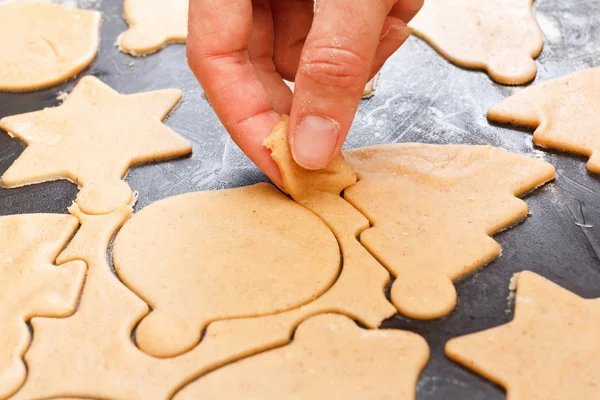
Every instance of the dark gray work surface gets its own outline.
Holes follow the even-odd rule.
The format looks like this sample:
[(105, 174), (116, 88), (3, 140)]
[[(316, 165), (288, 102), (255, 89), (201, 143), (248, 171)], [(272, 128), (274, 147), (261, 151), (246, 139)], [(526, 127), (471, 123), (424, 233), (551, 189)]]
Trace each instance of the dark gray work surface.
[[(526, 197), (532, 216), (516, 227), (495, 236), (503, 248), (503, 256), (483, 269), (457, 282), (458, 306), (447, 318), (429, 322), (419, 322), (396, 316), (386, 321), (383, 327), (408, 329), (424, 336), (431, 347), (431, 358), (418, 386), (418, 399), (477, 400), (504, 399), (503, 390), (448, 360), (443, 353), (443, 345), (449, 338), (502, 324), (512, 319), (512, 310), (507, 301), (509, 279), (513, 273), (526, 269), (532, 270), (585, 297), (600, 297), (600, 179), (585, 170), (585, 158), (533, 148), (529, 132), (489, 125), (485, 117), (486, 108), (521, 88), (507, 88), (494, 83), (484, 73), (464, 70), (451, 65), (421, 40), (412, 37), (384, 68), (375, 97), (363, 101), (347, 143), (348, 148), (384, 143), (404, 142), (490, 144), (545, 160), (557, 166), (557, 180)], [(184, 90), (184, 101), (165, 122), (194, 143), (193, 155), (189, 158), (135, 167), (127, 174), (127, 182), (140, 193), (137, 210), (155, 201), (185, 192), (244, 186), (267, 179), (232, 142), (202, 95), (202, 90), (187, 67), (184, 45), (171, 45), (156, 55), (135, 59), (118, 52), (113, 44), (118, 34), (125, 29), (121, 0), (65, 0), (104, 11), (101, 50), (96, 60), (85, 73), (97, 76), (120, 92), (129, 93), (172, 87)], [(588, 67), (600, 66), (600, 0), (539, 0), (534, 9), (547, 41), (538, 62), (537, 83)], [(64, 213), (76, 195), (75, 185), (61, 181), (8, 190), (0, 188), (0, 215), (41, 212)], [(0, 117), (57, 105), (56, 95), (61, 91), (69, 91), (76, 84), (74, 80), (56, 87), (28, 94), (0, 94)], [(4, 172), (23, 150), (23, 145), (0, 133), (0, 174)]]

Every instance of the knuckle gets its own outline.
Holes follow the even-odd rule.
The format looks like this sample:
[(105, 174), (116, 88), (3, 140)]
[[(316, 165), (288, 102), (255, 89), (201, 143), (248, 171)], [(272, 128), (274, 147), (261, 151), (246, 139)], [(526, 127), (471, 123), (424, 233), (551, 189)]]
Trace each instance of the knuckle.
[(306, 50), (301, 68), (299, 72), (305, 78), (310, 80), (319, 85), (339, 89), (351, 89), (360, 87), (368, 72), (370, 62), (366, 57), (351, 49), (351, 47), (337, 45), (330, 40), (326, 42), (314, 42)]

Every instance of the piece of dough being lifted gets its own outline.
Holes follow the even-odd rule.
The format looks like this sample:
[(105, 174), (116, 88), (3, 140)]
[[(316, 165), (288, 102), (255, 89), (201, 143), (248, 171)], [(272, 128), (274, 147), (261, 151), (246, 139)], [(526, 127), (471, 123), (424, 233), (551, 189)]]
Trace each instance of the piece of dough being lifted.
[(587, 166), (588, 170), (593, 173), (600, 173), (600, 68), (584, 70), (525, 89), (490, 108), (488, 112), (488, 118), (493, 121), (518, 125), (534, 128), (533, 142), (539, 146), (577, 153), (590, 157)]
[(429, 352), (425, 339), (411, 332), (392, 330), (363, 330), (347, 317), (329, 314), (313, 317), (300, 325), (290, 345), (239, 361), (208, 374), (185, 388), (175, 396), (175, 400), (194, 399), (287, 399), (291, 400), (310, 399), (385, 399), (410, 400), (415, 398), (417, 379), (427, 360)]
[(517, 279), (515, 312), (514, 319), (509, 323), (490, 329), (453, 339), (447, 342), (445, 350), (448, 357), (506, 388), (508, 400), (585, 400), (600, 399), (600, 299), (585, 299), (532, 272), (526, 271), (518, 274)]
[(150, 54), (158, 51), (170, 43), (185, 43), (187, 38), (188, 0), (124, 0), (124, 7), (125, 18), (131, 28), (121, 34), (117, 40), (117, 44), (120, 50), (133, 56), (140, 56)]
[(74, 76), (88, 66), (94, 58), (98, 49), (101, 14), (95, 11), (72, 9), (55, 4), (41, 3), (20, 3), (4, 5), (0, 2), (0, 91), (27, 91), (39, 89), (60, 83)]
[(543, 44), (543, 37), (532, 13), (532, 0), (498, 0), (492, 1), (470, 0), (425, 0), (423, 8), (410, 24), (415, 34), (425, 40), (450, 61), (460, 66), (486, 70), (492, 79), (500, 83), (514, 85), (527, 83), (535, 77), (537, 68), (533, 59), (540, 54)]
[(369, 147), (345, 152), (346, 160), (360, 179), (357, 184), (345, 190), (344, 197), (368, 218), (373, 226), (361, 234), (360, 241), (396, 278), (391, 290), (391, 300), (401, 313), (416, 319), (431, 319), (446, 315), (455, 307), (457, 295), (452, 282), (498, 257), (501, 251), (499, 244), (489, 236), (518, 222), (527, 216), (528, 208), (525, 202), (515, 197), (526, 193), (552, 179), (555, 173), (554, 168), (548, 163), (488, 146), (401, 144)]
[(177, 88), (122, 96), (93, 76), (88, 76), (82, 78), (64, 103), (59, 106), (29, 113), (6, 117), (0, 120), (0, 128), (24, 142), (28, 147), (2, 177), (2, 184), (7, 187), (16, 187), (59, 179), (69, 179), (81, 188), (76, 201), (84, 213), (91, 214), (105, 214), (131, 203), (131, 188), (122, 180), (128, 168), (134, 164), (186, 155), (192, 151), (191, 144), (161, 122), (180, 100), (182, 95)]

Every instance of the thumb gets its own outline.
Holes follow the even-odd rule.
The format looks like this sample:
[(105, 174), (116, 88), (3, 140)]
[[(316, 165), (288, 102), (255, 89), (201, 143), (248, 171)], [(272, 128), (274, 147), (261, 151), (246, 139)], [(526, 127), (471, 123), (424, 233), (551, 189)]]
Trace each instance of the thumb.
[(290, 147), (295, 160), (299, 165), (307, 169), (321, 169), (329, 165), (342, 146), (352, 123), (366, 84), (370, 75), (382, 28), (395, 0), (322, 0), (317, 2), (314, 22), (304, 46), (295, 80), (295, 90), (290, 117)]

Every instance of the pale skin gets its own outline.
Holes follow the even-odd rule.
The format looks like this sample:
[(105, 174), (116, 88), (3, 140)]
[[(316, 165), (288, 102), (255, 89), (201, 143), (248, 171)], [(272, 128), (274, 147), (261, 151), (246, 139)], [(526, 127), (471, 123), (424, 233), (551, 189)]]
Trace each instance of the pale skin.
[[(281, 175), (269, 152), (262, 144), (284, 114), (290, 114), (289, 136), (290, 146), (295, 161), (302, 167), (315, 170), (326, 167), (340, 151), (352, 123), (366, 83), (376, 74), (390, 56), (406, 41), (411, 31), (406, 25), (422, 7), (424, 0), (316, 0), (316, 7), (314, 0), (190, 0), (187, 54), (190, 67), (201, 84), (217, 115), (235, 142), (261, 170), (277, 184), (281, 184)], [(295, 81), (294, 95), (283, 80)]]

